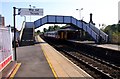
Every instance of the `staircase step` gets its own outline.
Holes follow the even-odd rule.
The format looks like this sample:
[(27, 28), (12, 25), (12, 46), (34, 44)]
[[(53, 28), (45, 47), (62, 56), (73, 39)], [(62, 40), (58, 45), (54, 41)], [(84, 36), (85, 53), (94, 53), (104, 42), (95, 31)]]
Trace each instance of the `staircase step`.
[(2, 74), (1, 78), (2, 76), (2, 79), (7, 79), (13, 71), (17, 64), (17, 62), (15, 61), (11, 61), (5, 68), (1, 73), (0, 71), (0, 74)]

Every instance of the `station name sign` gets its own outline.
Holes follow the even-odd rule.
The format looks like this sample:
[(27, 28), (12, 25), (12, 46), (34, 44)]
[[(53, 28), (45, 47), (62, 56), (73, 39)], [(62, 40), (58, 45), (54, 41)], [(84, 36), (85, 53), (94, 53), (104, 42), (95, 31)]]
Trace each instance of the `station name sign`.
[(24, 16), (25, 15), (36, 15), (43, 16), (43, 9), (39, 8), (19, 8), (18, 11), (18, 15)]

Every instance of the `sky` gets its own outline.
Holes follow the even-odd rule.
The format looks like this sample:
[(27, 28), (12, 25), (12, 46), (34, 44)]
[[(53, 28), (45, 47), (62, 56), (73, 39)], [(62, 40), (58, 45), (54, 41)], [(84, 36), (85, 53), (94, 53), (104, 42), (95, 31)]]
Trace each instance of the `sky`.
[[(119, 0), (22, 0), (18, 1), (12, 0), (0, 0), (0, 14), (5, 17), (5, 24), (6, 26), (9, 25), (13, 26), (13, 7), (20, 8), (30, 8), (29, 5), (35, 6), (37, 8), (43, 8), (44, 10), (44, 15), (42, 16), (31, 16), (31, 21), (33, 22), (38, 19), (46, 15), (57, 15), (72, 16), (78, 19), (80, 19), (80, 12), (77, 10), (75, 9), (79, 9), (83, 8), (83, 10), (81, 12), (81, 19), (82, 17), (84, 21), (89, 22), (89, 14), (92, 13), (93, 15), (93, 22), (96, 23), (96, 27), (100, 26), (98, 25), (100, 24), (104, 24), (108, 25), (117, 24), (118, 22), (118, 4)], [(16, 26), (18, 30), (20, 30), (22, 25), (22, 21), (23, 22), (25, 18), (18, 15), (16, 17)], [(26, 16), (26, 21), (30, 22), (30, 16)], [(48, 25), (44, 25), (45, 28)], [(17, 15), (17, 11), (16, 9), (16, 13)], [(41, 29), (44, 27), (40, 28)]]

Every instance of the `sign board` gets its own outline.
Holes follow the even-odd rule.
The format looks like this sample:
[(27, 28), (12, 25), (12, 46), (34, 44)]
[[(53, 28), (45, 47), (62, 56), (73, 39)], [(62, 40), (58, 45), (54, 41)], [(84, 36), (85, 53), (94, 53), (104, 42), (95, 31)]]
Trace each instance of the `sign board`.
[(36, 15), (43, 16), (43, 9), (37, 8), (19, 8), (18, 11), (18, 15), (24, 16), (25, 15)]

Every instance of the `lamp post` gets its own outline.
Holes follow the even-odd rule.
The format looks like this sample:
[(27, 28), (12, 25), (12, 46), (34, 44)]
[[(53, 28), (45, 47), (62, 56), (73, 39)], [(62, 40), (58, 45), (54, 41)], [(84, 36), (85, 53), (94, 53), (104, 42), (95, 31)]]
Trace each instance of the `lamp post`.
[(80, 9), (75, 9), (79, 11), (80, 21), (81, 19), (81, 11), (84, 9), (82, 8)]
[[(83, 18), (81, 18), (81, 11), (84, 9), (83, 8), (79, 9), (75, 9), (79, 11), (79, 14), (80, 20), (83, 20)], [(83, 31), (81, 28), (80, 35), (81, 40), (83, 40)], [(83, 29), (83, 21), (82, 23), (82, 27)]]
[[(30, 9), (32, 9), (32, 7), (35, 8), (37, 7), (35, 6), (29, 5)], [(31, 14), (30, 16), (30, 23), (31, 21)]]
[[(31, 14), (30, 16), (30, 23), (31, 21)], [(31, 5), (29, 5), (29, 6), (31, 10)]]
[(15, 23), (17, 22), (15, 22), (16, 10), (18, 8), (14, 7), (13, 8), (13, 18), (14, 30), (14, 60), (16, 61), (17, 60), (16, 47), (16, 28)]

